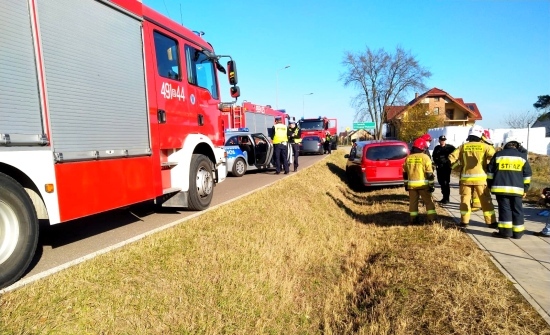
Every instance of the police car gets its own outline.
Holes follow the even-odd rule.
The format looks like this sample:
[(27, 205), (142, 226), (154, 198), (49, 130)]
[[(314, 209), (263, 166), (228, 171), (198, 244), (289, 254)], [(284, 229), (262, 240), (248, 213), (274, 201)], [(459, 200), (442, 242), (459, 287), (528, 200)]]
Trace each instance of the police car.
[(265, 135), (261, 133), (251, 133), (248, 128), (230, 128), (225, 131), (226, 142), (224, 148), (227, 153), (227, 171), (237, 177), (242, 177), (248, 170), (261, 169), (266, 169), (271, 166), (271, 161), (273, 154), (273, 146)]

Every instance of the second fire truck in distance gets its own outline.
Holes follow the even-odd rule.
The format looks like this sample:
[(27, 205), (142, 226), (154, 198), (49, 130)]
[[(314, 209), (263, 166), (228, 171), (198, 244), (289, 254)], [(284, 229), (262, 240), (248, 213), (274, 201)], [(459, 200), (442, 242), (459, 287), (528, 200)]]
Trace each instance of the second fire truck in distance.
[(248, 102), (244, 102), (240, 105), (225, 104), (222, 108), (222, 117), (224, 121), (224, 125), (226, 129), (231, 128), (247, 128), (252, 133), (261, 133), (267, 136), (270, 136), (269, 132), (274, 124), (276, 117), (280, 117), (283, 123), (287, 123), (288, 116), (284, 110), (276, 110), (267, 105), (259, 105)]
[(331, 134), (331, 149), (336, 150), (338, 144), (337, 123), (337, 119), (324, 117), (319, 116), (318, 118), (301, 118), (298, 122), (301, 129), (301, 137), (304, 138), (304, 137), (317, 136), (324, 140), (327, 131)]

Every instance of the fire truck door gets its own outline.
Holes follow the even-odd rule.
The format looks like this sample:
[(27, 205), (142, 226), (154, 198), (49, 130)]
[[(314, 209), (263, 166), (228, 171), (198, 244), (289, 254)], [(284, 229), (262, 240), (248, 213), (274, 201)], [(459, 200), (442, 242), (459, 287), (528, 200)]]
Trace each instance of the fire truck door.
[[(181, 51), (183, 42), (179, 38), (157, 28), (148, 31), (152, 35), (153, 51), (154, 82), (155, 88), (152, 93), (156, 95), (156, 115), (150, 116), (156, 119), (158, 124), (159, 140), (160, 149), (164, 149), (179, 148), (183, 147), (184, 134), (189, 132), (189, 111), (186, 90), (188, 86), (186, 82), (185, 69)], [(153, 119), (151, 123), (155, 123)]]
[[(188, 98), (189, 108), (194, 118), (190, 120), (191, 130), (198, 133), (207, 134), (212, 140), (215, 145), (223, 145), (224, 141), (223, 132), (221, 125), (222, 119), (218, 106), (219, 102), (219, 93), (215, 63), (199, 50), (201, 49), (186, 42), (184, 50), (186, 67), (187, 71), (186, 76), (186, 80), (189, 84), (186, 99)], [(225, 129), (230, 125), (224, 124)]]

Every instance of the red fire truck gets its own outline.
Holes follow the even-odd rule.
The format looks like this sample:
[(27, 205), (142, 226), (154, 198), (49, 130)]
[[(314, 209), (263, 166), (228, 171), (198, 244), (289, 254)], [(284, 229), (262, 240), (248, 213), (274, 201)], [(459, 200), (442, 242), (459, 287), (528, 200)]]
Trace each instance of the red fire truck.
[(264, 106), (248, 102), (244, 102), (240, 105), (228, 104), (222, 108), (222, 116), (224, 120), (224, 125), (228, 125), (227, 128), (248, 128), (251, 133), (262, 133), (267, 136), (269, 136), (269, 131), (273, 125), (276, 117), (280, 117), (286, 125), (288, 117), (284, 110), (275, 110), (269, 105)]
[[(21, 276), (30, 263), (37, 245), (39, 219), (47, 219), (52, 225), (145, 201), (154, 201), (157, 205), (203, 210), (210, 205), (215, 184), (224, 180), (227, 175), (223, 123), (217, 71), (226, 72), (218, 60), (224, 56), (216, 55), (211, 45), (197, 34), (147, 7), (138, 0), (5, 0), (0, 2), (0, 19), (2, 23), (0, 64), (0, 288), (11, 284)], [(233, 99), (239, 96), (235, 62), (231, 59), (226, 65)]]
[(308, 118), (306, 119), (302, 117), (298, 122), (301, 129), (301, 137), (303, 138), (307, 136), (318, 136), (324, 140), (326, 132), (328, 130), (332, 138), (331, 143), (331, 149), (336, 150), (338, 144), (337, 123), (337, 119), (324, 117), (319, 116), (318, 118)]

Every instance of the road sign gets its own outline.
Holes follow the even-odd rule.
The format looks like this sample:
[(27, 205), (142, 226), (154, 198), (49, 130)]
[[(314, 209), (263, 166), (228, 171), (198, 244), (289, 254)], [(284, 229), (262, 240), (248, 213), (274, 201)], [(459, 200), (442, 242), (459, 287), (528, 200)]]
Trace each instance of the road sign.
[(354, 130), (367, 129), (374, 129), (376, 125), (375, 122), (360, 122), (356, 123), (353, 123), (353, 128)]

